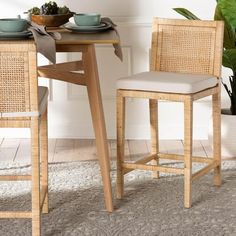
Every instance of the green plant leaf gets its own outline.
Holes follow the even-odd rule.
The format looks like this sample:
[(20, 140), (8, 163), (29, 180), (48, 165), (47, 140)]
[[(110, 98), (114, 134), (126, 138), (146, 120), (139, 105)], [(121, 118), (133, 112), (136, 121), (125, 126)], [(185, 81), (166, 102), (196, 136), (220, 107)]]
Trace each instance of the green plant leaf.
[(230, 98), (231, 96), (231, 91), (229, 90), (227, 85), (222, 81), (222, 83), (225, 89), (229, 96)]
[(236, 19), (235, 15), (236, 11), (236, 0), (219, 0), (217, 6), (218, 4), (218, 6), (221, 10), (222, 14), (227, 22), (230, 23), (230, 24), (235, 30), (236, 26)]
[(219, 4), (218, 3), (215, 9), (214, 20), (223, 20), (225, 24), (224, 29), (224, 48), (228, 49), (233, 48), (235, 48), (235, 33), (234, 29), (228, 22), (223, 15)]
[[(236, 27), (236, 0), (216, 0), (217, 4), (215, 10), (214, 20), (221, 20), (225, 22), (224, 29), (224, 48), (222, 65), (231, 69), (234, 75), (229, 78), (230, 82), (230, 85), (225, 84), (222, 80), (222, 83), (228, 94), (231, 101), (231, 105), (230, 109), (232, 114), (236, 115), (236, 35), (235, 31)], [(176, 12), (180, 14), (186, 18), (192, 20), (200, 20), (199, 18), (188, 10), (184, 8), (173, 8)]]
[(234, 71), (232, 72), (236, 71), (236, 48), (234, 49), (225, 49), (223, 52), (223, 64), (222, 62), (223, 66), (224, 66), (228, 68), (230, 68)]
[(183, 16), (188, 19), (193, 20), (200, 20), (200, 18), (198, 18), (198, 17), (188, 10), (184, 8), (173, 8), (174, 11), (175, 9), (175, 11)]

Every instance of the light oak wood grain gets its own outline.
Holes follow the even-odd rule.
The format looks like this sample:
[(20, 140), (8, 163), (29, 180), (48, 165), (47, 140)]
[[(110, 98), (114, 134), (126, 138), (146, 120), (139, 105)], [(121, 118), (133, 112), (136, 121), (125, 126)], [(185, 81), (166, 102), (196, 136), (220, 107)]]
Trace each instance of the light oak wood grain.
[[(98, 157), (103, 182), (105, 206), (108, 212), (112, 212), (113, 210), (112, 193), (110, 175), (110, 162), (107, 138), (104, 115), (100, 86), (95, 49), (94, 44), (119, 44), (119, 37), (115, 31), (111, 30), (97, 34), (76, 34), (64, 29), (61, 30), (62, 39), (56, 41), (56, 52), (82, 52), (82, 60), (78, 61), (61, 63), (57, 65), (50, 65), (38, 67), (38, 74), (40, 76), (63, 81), (79, 85), (86, 86), (87, 90), (94, 131), (96, 139), (97, 159)], [(73, 150), (68, 151), (67, 148), (57, 148), (56, 146), (55, 154), (53, 159), (60, 161), (62, 156), (56, 152), (60, 149), (60, 153), (68, 152), (73, 161), (78, 153)], [(83, 72), (77, 72), (82, 70)], [(75, 73), (74, 70), (78, 71)]]
[[(3, 152), (7, 151), (4, 155), (5, 158), (10, 159), (14, 162), (19, 160), (23, 162), (27, 161), (31, 162), (31, 175), (4, 175), (0, 176), (0, 180), (7, 181), (31, 181), (31, 212), (10, 211), (0, 211), (0, 218), (31, 218), (32, 224), (32, 236), (41, 236), (41, 212), (48, 213), (48, 193), (47, 189), (48, 183), (48, 155), (47, 144), (48, 140), (47, 133), (47, 113), (45, 112), (40, 114), (38, 96), (37, 65), (37, 56), (36, 45), (32, 39), (27, 41), (0, 41), (0, 59), (1, 63), (0, 80), (1, 97), (0, 102), (0, 113), (14, 114), (14, 117), (10, 116), (0, 118), (0, 128), (30, 128), (31, 138), (21, 140), (17, 139), (13, 140), (9, 139), (3, 140), (0, 151), (0, 159)], [(41, 188), (44, 189), (43, 199), (40, 200)], [(42, 181), (40, 183), (40, 170), (42, 166)], [(44, 205), (41, 210), (40, 202)], [(42, 160), (42, 165), (40, 163), (40, 156)], [(10, 154), (12, 157), (6, 156)], [(11, 69), (8, 68), (11, 64)]]
[[(131, 89), (123, 87), (117, 90), (117, 184), (117, 194), (118, 198), (122, 198), (124, 194), (124, 174), (136, 169), (166, 172), (184, 174), (184, 208), (190, 208), (192, 203), (192, 185), (193, 179), (197, 179), (210, 171), (214, 168), (214, 184), (219, 186), (221, 183), (221, 147), (220, 132), (221, 128), (220, 123), (220, 89), (221, 85), (220, 81), (223, 43), (223, 33), (224, 27), (223, 22), (214, 21), (179, 20), (154, 18), (152, 32), (152, 41), (150, 71), (175, 72), (179, 73), (202, 74), (207, 74), (218, 78), (218, 83), (212, 89), (211, 87), (195, 93), (186, 94), (186, 93), (163, 92), (154, 89), (150, 90), (140, 89), (139, 87)], [(124, 102), (127, 97), (149, 99), (150, 120), (151, 130), (151, 144), (149, 148), (151, 155), (144, 158), (138, 162), (132, 163), (128, 163), (124, 161), (124, 133), (125, 121)], [(184, 137), (183, 146), (181, 142), (175, 142), (173, 146), (169, 141), (167, 149), (167, 153), (175, 153), (175, 155), (158, 155), (159, 151), (158, 138), (158, 115), (157, 108), (158, 100), (176, 101), (184, 103)], [(206, 152), (193, 147), (193, 101), (208, 96), (212, 96), (213, 124), (214, 135), (213, 142), (213, 152), (212, 163), (208, 163), (205, 158), (193, 157), (195, 153), (205, 156)], [(179, 161), (183, 160), (184, 168), (180, 169), (172, 167), (161, 166), (162, 162), (158, 160), (162, 158)], [(193, 175), (192, 172), (192, 162), (193, 160), (207, 163), (209, 165)], [(144, 147), (137, 146), (144, 151)], [(182, 159), (180, 154), (184, 154)], [(151, 161), (151, 165), (146, 161)], [(176, 143), (180, 146), (175, 147)], [(155, 176), (158, 177), (158, 172)]]

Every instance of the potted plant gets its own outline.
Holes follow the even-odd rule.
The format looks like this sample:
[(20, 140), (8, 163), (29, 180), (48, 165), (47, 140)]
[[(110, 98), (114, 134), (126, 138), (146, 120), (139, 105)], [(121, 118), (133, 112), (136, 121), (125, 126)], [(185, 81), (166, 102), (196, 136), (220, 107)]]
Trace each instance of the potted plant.
[[(225, 24), (224, 33), (224, 41), (223, 46), (224, 46), (222, 62), (223, 66), (232, 69), (232, 74), (229, 78), (229, 85), (222, 81), (222, 83), (229, 97), (231, 105), (229, 109), (222, 109), (222, 156), (228, 158), (236, 157), (236, 31), (236, 0), (218, 0), (215, 9), (214, 20), (223, 20)], [(184, 8), (174, 8), (174, 10), (180, 14), (188, 19), (200, 20), (198, 17), (188, 10)], [(212, 127), (209, 132), (209, 138), (212, 139)]]

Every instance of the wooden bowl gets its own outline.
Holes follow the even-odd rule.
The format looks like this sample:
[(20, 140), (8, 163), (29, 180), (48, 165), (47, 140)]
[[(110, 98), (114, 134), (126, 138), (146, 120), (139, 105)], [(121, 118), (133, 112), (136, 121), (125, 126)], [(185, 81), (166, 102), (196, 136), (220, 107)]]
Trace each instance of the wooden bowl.
[(48, 27), (57, 27), (66, 23), (70, 20), (68, 19), (73, 16), (73, 13), (68, 13), (70, 14), (66, 14), (50, 15), (31, 15), (31, 20), (37, 24), (40, 25), (44, 25)]

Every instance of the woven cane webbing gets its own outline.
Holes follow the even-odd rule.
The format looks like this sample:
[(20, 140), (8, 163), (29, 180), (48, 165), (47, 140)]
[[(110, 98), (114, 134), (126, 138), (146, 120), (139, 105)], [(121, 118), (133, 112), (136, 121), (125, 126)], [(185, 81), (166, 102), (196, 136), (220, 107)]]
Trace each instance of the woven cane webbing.
[(165, 25), (160, 25), (158, 31), (157, 53), (159, 57), (156, 62), (160, 63), (158, 67), (159, 67), (161, 71), (177, 72), (188, 73), (209, 74), (213, 73), (214, 66), (215, 34), (215, 28), (206, 28), (193, 26)]
[(29, 68), (28, 61), (28, 52), (1, 52), (0, 55), (0, 112), (24, 112), (29, 111), (29, 77), (28, 72)]

